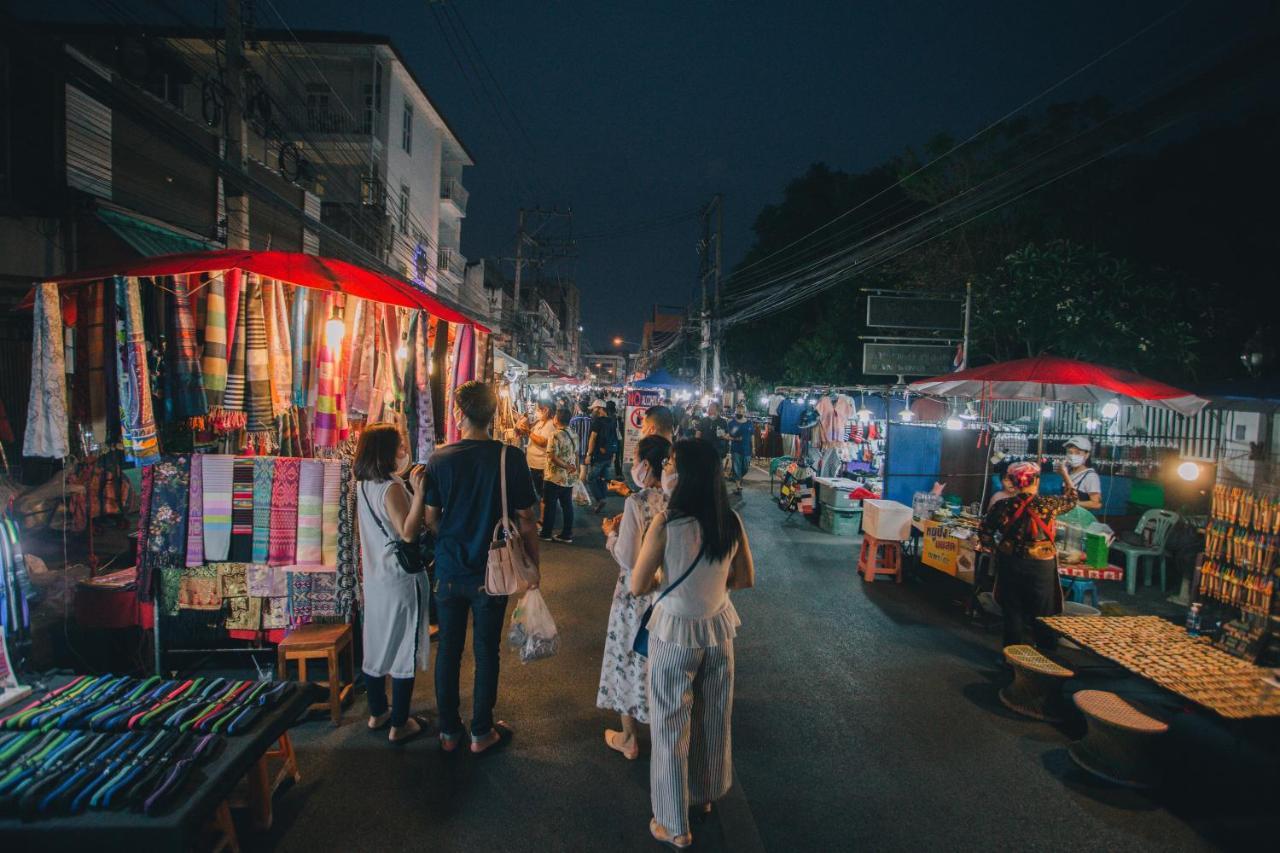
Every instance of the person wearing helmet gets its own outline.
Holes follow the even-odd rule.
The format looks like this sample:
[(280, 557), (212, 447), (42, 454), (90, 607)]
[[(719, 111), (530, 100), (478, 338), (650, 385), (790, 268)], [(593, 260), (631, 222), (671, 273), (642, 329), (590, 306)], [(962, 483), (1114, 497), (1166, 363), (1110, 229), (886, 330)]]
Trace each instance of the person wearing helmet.
[(1069, 479), (1078, 496), (1078, 507), (1087, 510), (1100, 510), (1102, 506), (1101, 484), (1099, 475), (1089, 464), (1089, 457), (1092, 450), (1092, 441), (1084, 436), (1077, 435), (1069, 439), (1065, 444), (1068, 473), (1065, 479)]

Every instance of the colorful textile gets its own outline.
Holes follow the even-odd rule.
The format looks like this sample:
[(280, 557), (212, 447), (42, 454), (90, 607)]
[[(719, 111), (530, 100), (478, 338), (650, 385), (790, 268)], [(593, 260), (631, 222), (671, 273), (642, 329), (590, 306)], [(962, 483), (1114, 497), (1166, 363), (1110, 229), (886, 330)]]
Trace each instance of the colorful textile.
[(336, 460), (324, 462), (321, 516), (322, 552), (321, 564), (327, 567), (336, 569), (338, 562), (338, 550), (339, 518), (341, 502), (342, 463)]
[(262, 282), (256, 274), (250, 274), (248, 284), (245, 307), (247, 312), (245, 364), (246, 380), (246, 429), (261, 448), (265, 442), (269, 450), (274, 441), (269, 439), (274, 432), (273, 407), (269, 361), (265, 303)]
[(227, 377), (227, 324), (224, 282), (221, 277), (214, 277), (207, 286), (206, 315), (203, 358), (201, 363), (206, 397), (210, 414), (219, 412), (223, 403)]
[(268, 364), (271, 384), (272, 413), (276, 417), (283, 416), (292, 406), (292, 358), (290, 341), (289, 312), (283, 283), (278, 280), (269, 280), (264, 285), (266, 316)]
[[(108, 349), (105, 328), (105, 303), (106, 283), (99, 282), (83, 287), (80, 291), (77, 323), (80, 336), (77, 341), (78, 361), (75, 374), (76, 382), (82, 389), (75, 394), (85, 408), (77, 413), (77, 420), (90, 428), (96, 441), (107, 442), (107, 398), (108, 386), (105, 368)], [(111, 409), (114, 418), (115, 404)]]
[(169, 422), (204, 416), (209, 409), (203, 385), (195, 321), (188, 290), (188, 275), (179, 275), (166, 279), (166, 304), (168, 316), (168, 328), (166, 337), (164, 419)]
[(295, 562), (300, 471), (301, 460), (294, 458), (276, 458), (274, 465), (269, 532), (268, 563), (272, 566), (290, 565)]
[(201, 610), (222, 610), (222, 599), (220, 594), (218, 566), (211, 564), (207, 564), (200, 566), (182, 568), (178, 588), (178, 609)]
[(233, 463), (231, 527), (231, 539), (228, 560), (239, 563), (246, 563), (252, 561), (254, 508), (254, 459), (250, 457), (235, 457)]
[(234, 456), (220, 454), (206, 454), (202, 459), (204, 557), (207, 562), (225, 562), (229, 553), (232, 523), (232, 504)]
[(261, 629), (262, 621), (263, 599), (248, 596), (224, 597), (226, 611), (223, 622), (223, 627), (229, 631), (243, 630), (248, 631), (256, 631)]
[(203, 501), (203, 454), (193, 454), (190, 458), (190, 467), (187, 512), (187, 544), (185, 565), (190, 566), (204, 564)]
[(311, 572), (290, 572), (289, 577), (289, 586), (287, 606), (289, 624), (295, 627), (313, 622), (313, 606), (311, 596), (313, 588), (313, 579), (317, 573)]
[(138, 278), (117, 278), (115, 283), (117, 361), (117, 379), (119, 387), (119, 405), (126, 458), (142, 466), (154, 464), (159, 458), (159, 447), (153, 411), (149, 372), (147, 362), (141, 298)]
[(217, 565), (220, 596), (224, 598), (231, 597), (245, 596), (249, 595), (247, 581), (247, 565), (240, 563), (223, 563)]
[(156, 593), (156, 608), (160, 613), (171, 616), (177, 615), (179, 611), (181, 588), (181, 580), (185, 567), (180, 567), (162, 569), (158, 572), (159, 580), (159, 587)]
[[(313, 433), (313, 441), (316, 448), (335, 448), (338, 441), (338, 426), (335, 377), (337, 366), (335, 362), (335, 352), (323, 333), (319, 342), (316, 364), (317, 374), (315, 411)], [(330, 313), (328, 309), (334, 304), (332, 294), (328, 294), (325, 299), (326, 315)]]
[(188, 512), (190, 456), (162, 457), (153, 468), (148, 518), (146, 552), (144, 561), (138, 566), (138, 598), (144, 601), (150, 600), (155, 588), (154, 571), (182, 567), (185, 563)]
[(428, 332), (429, 318), (426, 312), (419, 312), (414, 325), (413, 340), (413, 378), (416, 416), (416, 461), (425, 464), (435, 449), (435, 428), (429, 366), (429, 349)]
[[(138, 533), (135, 545), (135, 565), (138, 569), (139, 575), (143, 572), (148, 558), (147, 545), (150, 526), (151, 500), (154, 484), (154, 472), (151, 466), (143, 469), (140, 482), (139, 517)], [(150, 591), (139, 596), (144, 600)]]
[(257, 457), (252, 459), (253, 475), (252, 503), (253, 507), (252, 532), (252, 563), (263, 564), (268, 561), (271, 505), (273, 486), (275, 459), (266, 457)]
[(23, 450), (24, 455), (63, 458), (69, 456), (68, 419), (66, 407), (66, 378), (61, 303), (58, 285), (44, 282), (36, 290), (34, 308), (34, 327), (32, 343), (32, 377)]
[(353, 314), (354, 332), (347, 367), (347, 410), (352, 416), (363, 417), (368, 415), (372, 388), (375, 353), (375, 329), (373, 304), (365, 300), (353, 300), (354, 304), (349, 309)]
[(312, 578), (312, 584), (310, 594), (312, 621), (321, 622), (340, 622), (337, 601), (337, 577), (335, 571), (322, 571), (309, 573)]
[(338, 615), (345, 619), (350, 615), (354, 607), (358, 588), (357, 567), (357, 551), (354, 531), (356, 514), (355, 497), (356, 493), (353, 486), (351, 464), (345, 460), (341, 462), (341, 482), (340, 503), (343, 510), (338, 517), (338, 537), (336, 605)]
[(248, 595), (262, 597), (278, 597), (287, 596), (289, 574), (280, 567), (250, 564), (246, 569), (246, 580)]
[(228, 328), (232, 336), (228, 366), (226, 389), (224, 396), (222, 416), (215, 425), (220, 432), (244, 428), (246, 422), (245, 409), (246, 362), (247, 342), (247, 313), (246, 306), (248, 295), (247, 289), (239, 289), (239, 308), (235, 325)]
[(311, 312), (310, 308), (311, 296), (307, 288), (295, 288), (292, 310), (291, 360), (292, 374), (292, 392), (293, 404), (298, 407), (304, 407), (308, 405), (311, 340)]
[(262, 630), (269, 630), (287, 628), (289, 624), (288, 611), (288, 595), (264, 598), (261, 614), (262, 624)]
[(317, 460), (302, 460), (300, 466), (298, 497), (297, 532), (295, 565), (299, 567), (319, 567), (322, 563), (322, 509), (324, 494), (324, 463)]

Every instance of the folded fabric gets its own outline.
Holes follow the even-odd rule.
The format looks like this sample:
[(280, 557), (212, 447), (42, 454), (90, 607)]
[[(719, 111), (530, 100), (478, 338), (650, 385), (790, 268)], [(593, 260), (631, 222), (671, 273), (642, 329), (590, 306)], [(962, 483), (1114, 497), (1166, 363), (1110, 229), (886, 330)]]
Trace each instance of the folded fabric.
[(259, 564), (267, 563), (269, 554), (270, 519), (275, 461), (272, 457), (257, 457), (252, 460), (253, 466), (253, 474), (252, 503), (253, 507), (252, 528), (252, 551), (251, 562)]
[(231, 631), (256, 631), (261, 629), (262, 621), (263, 599), (247, 596), (225, 597), (226, 613), (223, 622), (224, 629)]
[(233, 474), (235, 457), (222, 454), (209, 454), (202, 457), (204, 554), (204, 559), (209, 562), (222, 562), (227, 560), (231, 539)]
[(250, 457), (235, 457), (233, 464), (232, 507), (232, 523), (229, 559), (234, 562), (245, 563), (252, 561), (254, 505), (253, 493), (254, 485), (254, 459)]
[(172, 616), (177, 615), (179, 611), (181, 592), (181, 582), (185, 567), (177, 567), (173, 568), (164, 568), (159, 571), (159, 590), (157, 594), (158, 598), (155, 605), (162, 613)]
[(296, 565), (301, 568), (322, 566), (322, 508), (324, 493), (324, 463), (317, 460), (302, 460), (300, 466), (298, 498)]
[(262, 597), (278, 597), (287, 596), (289, 574), (280, 567), (250, 564), (246, 569), (246, 580), (248, 595)]
[(216, 565), (208, 564), (202, 566), (182, 568), (180, 576), (178, 595), (178, 605), (179, 609), (200, 610), (220, 610), (222, 606), (219, 584), (219, 573)]
[(264, 599), (261, 614), (261, 626), (263, 630), (269, 630), (285, 628), (289, 627), (288, 603), (289, 599), (287, 595), (269, 597)]
[(268, 556), (267, 562), (274, 567), (294, 564), (296, 556), (296, 547), (299, 481), (301, 460), (294, 458), (276, 458), (272, 486)]
[(204, 564), (203, 517), (203, 454), (192, 454), (190, 462), (186, 558), (185, 565), (190, 566)]
[(336, 571), (321, 571), (309, 573), (312, 579), (310, 593), (311, 615), (312, 621), (323, 622), (334, 622), (339, 621), (337, 598), (337, 582)]
[(342, 462), (335, 461), (324, 461), (322, 507), (322, 555), (321, 562), (325, 567), (336, 569), (338, 564), (338, 552), (339, 518), (341, 506), (341, 494)]

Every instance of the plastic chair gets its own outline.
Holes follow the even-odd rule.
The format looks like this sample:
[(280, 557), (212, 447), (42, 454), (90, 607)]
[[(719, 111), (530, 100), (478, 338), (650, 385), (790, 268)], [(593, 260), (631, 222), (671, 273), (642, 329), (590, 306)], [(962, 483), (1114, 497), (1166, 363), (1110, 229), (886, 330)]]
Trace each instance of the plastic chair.
[[(1110, 546), (1125, 556), (1125, 572), (1127, 592), (1131, 595), (1136, 594), (1137, 578), (1137, 571), (1141, 566), (1143, 558), (1157, 558), (1160, 564), (1161, 590), (1165, 589), (1167, 577), (1167, 559), (1165, 555), (1165, 545), (1168, 535), (1179, 520), (1179, 516), (1171, 510), (1152, 510), (1146, 512), (1141, 516), (1135, 531), (1141, 537), (1149, 527), (1151, 531), (1151, 544), (1143, 546), (1116, 541)], [(1152, 585), (1152, 565), (1147, 563), (1146, 585)]]

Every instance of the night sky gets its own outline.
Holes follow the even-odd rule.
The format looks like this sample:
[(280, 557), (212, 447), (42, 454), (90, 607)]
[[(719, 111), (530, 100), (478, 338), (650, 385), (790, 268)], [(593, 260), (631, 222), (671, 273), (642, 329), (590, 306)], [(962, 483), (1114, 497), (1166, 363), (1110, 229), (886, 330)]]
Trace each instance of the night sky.
[[(618, 334), (634, 341), (652, 303), (688, 303), (697, 274), (697, 219), (639, 231), (623, 227), (692, 211), (718, 192), (725, 194), (725, 266), (730, 269), (752, 243), (751, 224), (762, 206), (779, 200), (788, 181), (817, 160), (850, 172), (868, 168), (942, 130), (962, 138), (1015, 108), (1173, 8), (1168, 0), (1085, 0), (1069, 3), (981, 0), (953, 3), (896, 0), (615, 2), (611, 0), (447, 0), (473, 37), (502, 92), (491, 87), (504, 127), (471, 74), (490, 78), (465, 55), (451, 53), (442, 11), (423, 0), (257, 0), (259, 28), (277, 28), (276, 10), (294, 29), (346, 29), (391, 35), (478, 163), (464, 177), (472, 197), (463, 230), (463, 253), (472, 259), (513, 253), (516, 210), (520, 205), (572, 207), (578, 234), (625, 231), (617, 238), (583, 241), (573, 271), (581, 289), (588, 340), (602, 349)], [(1098, 93), (1117, 99), (1133, 95), (1245, 34), (1267, 7), (1266, 1), (1220, 4), (1199, 0), (1046, 98), (1043, 104)], [(164, 3), (123, 0), (133, 10), (165, 22)], [(68, 17), (89, 17), (104, 4), (83, 0), (60, 9)], [(189, 14), (207, 21), (212, 3), (191, 1)], [(504, 94), (532, 145), (505, 109)]]

